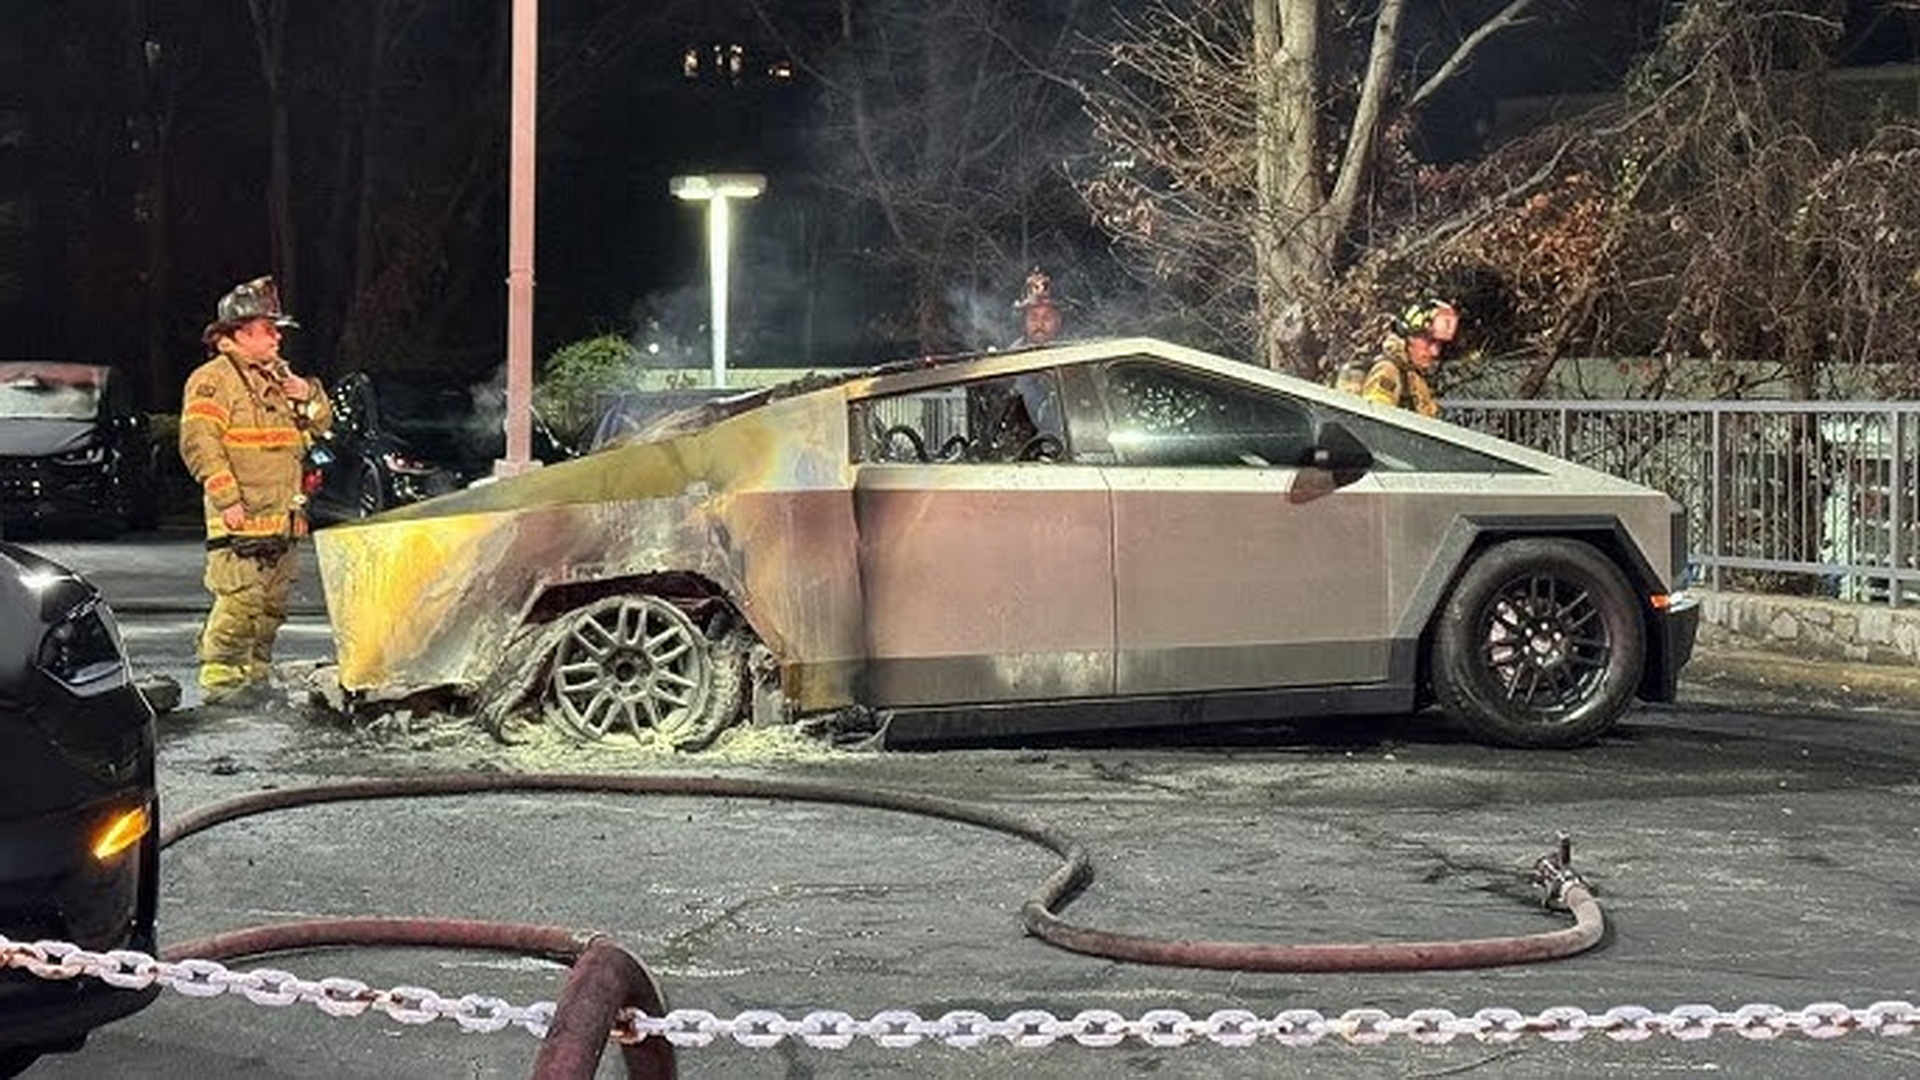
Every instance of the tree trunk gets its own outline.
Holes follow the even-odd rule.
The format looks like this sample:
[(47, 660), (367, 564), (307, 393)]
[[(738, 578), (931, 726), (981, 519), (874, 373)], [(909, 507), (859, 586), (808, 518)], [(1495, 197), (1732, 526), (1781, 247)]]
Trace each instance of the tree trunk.
[(370, 286), (376, 275), (375, 213), (376, 175), (373, 147), (377, 144), (376, 128), (384, 109), (381, 91), (389, 42), (388, 4), (376, 4), (376, 15), (369, 33), (369, 60), (361, 92), (363, 113), (356, 136), (361, 152), (352, 234), (353, 259), (351, 285), (353, 295)]
[(1256, 198), (1252, 232), (1259, 327), (1257, 347), (1264, 364), (1315, 379), (1321, 374), (1310, 337), (1309, 311), (1320, 292), (1332, 283), (1340, 244), (1351, 222), (1358, 194), (1372, 166), (1386, 97), (1390, 89), (1404, 0), (1382, 0), (1349, 135), (1331, 192), (1324, 181), (1326, 158), (1320, 135), (1323, 0), (1253, 0), (1256, 152)]
[(339, 207), (334, 235), (341, 238), (337, 260), (345, 270), (335, 278), (340, 294), (336, 300), (340, 320), (335, 337), (335, 360), (341, 370), (364, 365), (365, 358), (352, 349), (347, 329), (365, 291), (373, 287), (380, 271), (380, 252), (376, 242), (376, 206), (379, 163), (376, 154), (378, 127), (382, 120), (386, 104), (381, 93), (394, 24), (399, 21), (390, 0), (378, 0), (367, 30), (365, 65), (349, 122), (343, 125), (340, 146), (341, 159), (336, 174), (339, 186), (335, 194)]
[(270, 120), (270, 170), (267, 208), (272, 262), (281, 297), (291, 309), (298, 301), (298, 266), (295, 222), (292, 208), (290, 111), (286, 64), (286, 30), (289, 13), (289, 0), (249, 0), (262, 72), (267, 89)]
[(128, 113), (132, 123), (137, 174), (135, 197), (136, 219), (141, 227), (144, 250), (144, 345), (146, 384), (142, 393), (148, 407), (171, 408), (177, 401), (178, 390), (172, 359), (168, 354), (167, 313), (171, 284), (171, 267), (168, 204), (166, 187), (170, 103), (162, 94), (157, 73), (165, 59), (156, 43), (150, 44), (149, 0), (126, 0), (127, 61), (130, 67), (135, 96)]
[(1297, 204), (1317, 205), (1323, 198), (1311, 163), (1317, 156), (1314, 119), (1300, 110), (1301, 86), (1312, 87), (1317, 76), (1318, 35), (1317, 4), (1284, 0), (1253, 0), (1253, 49), (1255, 84), (1255, 205), (1252, 237), (1257, 319), (1256, 349), (1262, 362), (1275, 369), (1295, 368), (1303, 325), (1299, 268), (1294, 265), (1286, 222)]

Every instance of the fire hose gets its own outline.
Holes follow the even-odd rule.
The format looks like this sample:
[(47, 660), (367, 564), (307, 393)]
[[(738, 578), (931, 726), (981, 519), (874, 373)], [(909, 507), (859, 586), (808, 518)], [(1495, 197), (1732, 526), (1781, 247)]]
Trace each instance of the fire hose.
[[(1596, 945), (1605, 933), (1605, 918), (1588, 885), (1571, 867), (1569, 840), (1562, 834), (1557, 851), (1538, 859), (1532, 876), (1546, 891), (1546, 903), (1572, 913), (1574, 926), (1530, 935), (1443, 941), (1300, 944), (1178, 940), (1121, 933), (1072, 923), (1059, 914), (1093, 879), (1092, 863), (1081, 845), (1056, 830), (1006, 812), (927, 795), (811, 782), (710, 777), (539, 773), (531, 774), (426, 774), (263, 791), (197, 808), (167, 823), (161, 834), (162, 849), (215, 825), (276, 810), (346, 801), (503, 793), (556, 792), (746, 798), (846, 805), (914, 814), (988, 829), (1044, 847), (1063, 860), (1021, 904), (1025, 931), (1064, 950), (1135, 963), (1255, 972), (1371, 972), (1463, 969), (1545, 961), (1575, 955)], [(250, 928), (182, 943), (165, 951), (167, 959), (225, 959), (316, 947), (410, 945), (511, 952), (573, 962), (554, 1025), (535, 1063), (534, 1080), (591, 1078), (606, 1044), (610, 1023), (624, 1006), (660, 1015), (664, 997), (643, 964), (603, 936), (562, 928), (465, 920), (378, 918), (305, 921)], [(675, 1068), (671, 1044), (647, 1039), (623, 1048), (631, 1077), (671, 1077)]]

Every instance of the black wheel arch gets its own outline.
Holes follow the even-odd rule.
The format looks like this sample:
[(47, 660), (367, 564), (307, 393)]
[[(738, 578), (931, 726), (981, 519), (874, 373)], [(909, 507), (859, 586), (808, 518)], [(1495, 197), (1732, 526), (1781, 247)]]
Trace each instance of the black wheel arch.
[[(1506, 541), (1523, 538), (1559, 538), (1585, 542), (1607, 557), (1624, 574), (1630, 587), (1643, 599), (1667, 590), (1656, 571), (1620, 520), (1613, 515), (1585, 515), (1513, 517), (1463, 515), (1455, 521), (1427, 575), (1421, 582), (1397, 640), (1407, 643), (1408, 654), (1397, 661), (1410, 667), (1422, 705), (1431, 701), (1431, 674), (1429, 667), (1433, 634), (1441, 608), (1468, 566), (1485, 551)], [(1664, 700), (1663, 687), (1670, 686), (1672, 673), (1666, 672), (1668, 623), (1651, 604), (1642, 604), (1641, 617), (1645, 632), (1646, 652), (1637, 697), (1648, 700)]]

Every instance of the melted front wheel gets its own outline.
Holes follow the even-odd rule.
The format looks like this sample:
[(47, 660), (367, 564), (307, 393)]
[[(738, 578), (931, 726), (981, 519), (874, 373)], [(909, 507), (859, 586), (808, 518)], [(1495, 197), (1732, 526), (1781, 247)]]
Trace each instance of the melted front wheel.
[(648, 729), (677, 746), (706, 727), (708, 704), (713, 695), (716, 668), (707, 640), (691, 619), (675, 605), (655, 596), (606, 599), (571, 615), (568, 630), (557, 645), (549, 679), (549, 715), (555, 725), (576, 738), (598, 741), (617, 727), (643, 738)]

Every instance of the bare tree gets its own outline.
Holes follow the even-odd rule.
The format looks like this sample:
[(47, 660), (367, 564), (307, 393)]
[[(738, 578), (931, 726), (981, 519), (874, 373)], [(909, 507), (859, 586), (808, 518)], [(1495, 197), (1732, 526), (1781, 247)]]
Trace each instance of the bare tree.
[[(316, 103), (315, 112), (339, 115), (341, 122), (331, 130), (330, 184), (313, 191), (308, 219), (327, 222), (319, 262), (328, 268), (331, 304), (321, 314), (338, 328), (338, 362), (342, 367), (478, 366), (498, 361), (501, 323), (475, 318), (503, 296), (501, 235), (493, 229), (507, 181), (510, 6), (479, 7), (456, 0), (371, 0), (370, 17), (348, 27), (358, 32), (339, 45), (355, 64), (336, 54), (308, 54), (305, 62), (356, 75), (311, 80), (346, 100)], [(586, 106), (618, 81), (632, 80), (635, 57), (668, 41), (695, 1), (582, 0), (543, 20), (539, 96), (541, 157), (551, 162), (579, 140), (578, 126), (598, 114)], [(448, 26), (456, 26), (464, 48), (447, 48)], [(665, 65), (655, 65), (653, 78), (669, 79)]]
[(299, 288), (298, 250), (292, 192), (293, 179), (289, 73), (287, 55), (290, 0), (248, 0), (259, 66), (267, 91), (270, 166), (267, 197), (267, 210), (273, 265), (278, 273), (280, 289), (293, 303)]
[(125, 52), (133, 98), (128, 110), (129, 150), (135, 166), (134, 218), (142, 234), (143, 337), (142, 350), (145, 400), (165, 401), (177, 391), (169, 368), (165, 310), (172, 282), (171, 235), (169, 208), (165, 189), (177, 84), (170, 62), (152, 31), (149, 0), (125, 0)]
[(1124, 16), (1103, 45), (1107, 75), (1087, 86), (1084, 98), (1103, 150), (1100, 168), (1084, 180), (1083, 192), (1103, 224), (1145, 254), (1152, 269), (1202, 305), (1224, 313), (1251, 294), (1252, 323), (1241, 328), (1269, 365), (1313, 373), (1313, 312), (1347, 260), (1357, 210), (1373, 184), (1381, 146), (1395, 130), (1403, 132), (1421, 105), (1460, 71), (1484, 44), (1528, 15), (1534, 0), (1508, 0), (1456, 36), (1438, 63), (1414, 72), (1402, 56), (1406, 0), (1383, 0), (1366, 8), (1336, 0), (1152, 0), (1140, 15)]
[(1485, 282), (1490, 300), (1475, 328), (1485, 363), (1455, 365), (1456, 384), (1483, 371), (1499, 376), (1493, 392), (1538, 395), (1568, 354), (1627, 356), (1615, 385), (1647, 394), (1740, 396), (1762, 387), (1803, 398), (1879, 390), (1910, 394), (1920, 383), (1907, 360), (1920, 328), (1920, 169), (1920, 131), (1888, 104), (1834, 78), (1845, 13), (1837, 0), (1693, 0), (1678, 10), (1616, 104), (1540, 131), (1464, 168), (1432, 171), (1392, 209), (1400, 224), (1342, 281), (1329, 322), (1358, 327), (1373, 304), (1417, 273)]
[[(1671, 14), (1660, 41), (1634, 71), (1620, 100), (1564, 124), (1550, 126), (1465, 168), (1432, 171), (1396, 194), (1398, 224), (1335, 290), (1328, 322), (1364, 327), (1366, 312), (1414, 276), (1440, 274), (1485, 285), (1472, 333), (1479, 353), (1448, 362), (1449, 391), (1474, 396), (1534, 396), (1578, 384), (1562, 371), (1568, 356), (1604, 356), (1603, 396), (1913, 396), (1920, 385), (1912, 360), (1920, 313), (1920, 129), (1890, 120), (1901, 111), (1833, 77), (1847, 12), (1840, 0), (1692, 0)], [(1728, 514), (1719, 542), (1731, 549), (1819, 559), (1834, 471), (1829, 428), (1799, 417), (1746, 449), (1765, 463), (1766, 500)], [(1760, 572), (1751, 583), (1770, 588), (1794, 587), (1792, 580)]]
[[(1048, 262), (1056, 275), (1077, 245), (1069, 234), (1086, 219), (1059, 164), (1085, 137), (1076, 97), (1061, 74), (1084, 5), (1078, 0), (1040, 6), (1011, 0), (888, 0), (864, 4), (838, 0), (829, 37), (809, 39), (760, 4), (760, 15), (823, 90), (815, 181), (849, 210), (839, 245), (867, 252), (874, 279), (903, 284), (905, 313), (878, 336), (914, 341), (924, 351), (1003, 343), (1016, 333), (1010, 310), (1026, 271), (1035, 262)], [(987, 297), (995, 319), (970, 313), (974, 296)]]

